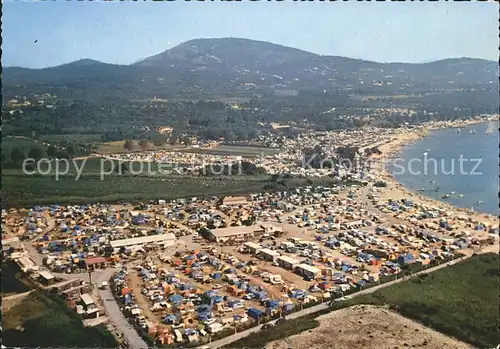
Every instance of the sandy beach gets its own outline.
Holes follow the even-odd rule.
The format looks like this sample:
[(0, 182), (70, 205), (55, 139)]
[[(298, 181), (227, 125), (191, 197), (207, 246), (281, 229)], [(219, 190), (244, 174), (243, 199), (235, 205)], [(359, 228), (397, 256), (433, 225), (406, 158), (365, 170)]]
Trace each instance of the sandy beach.
[[(388, 184), (386, 188), (381, 188), (379, 195), (382, 199), (397, 199), (410, 198), (414, 201), (424, 204), (445, 209), (450, 216), (459, 215), (467, 215), (473, 221), (481, 222), (490, 227), (498, 227), (498, 217), (493, 215), (481, 212), (473, 212), (469, 209), (459, 208), (448, 203), (433, 199), (408, 189), (398, 182), (386, 169), (382, 164), (400, 153), (405, 146), (418, 140), (424, 139), (426, 135), (423, 130), (415, 130), (410, 132), (395, 135), (390, 141), (378, 147), (382, 154), (380, 155), (373, 155), (371, 159), (377, 159), (380, 165), (377, 169), (378, 176)], [(453, 128), (460, 127), (466, 127), (475, 124), (484, 123), (484, 120), (471, 120), (465, 122), (457, 123), (452, 126)]]

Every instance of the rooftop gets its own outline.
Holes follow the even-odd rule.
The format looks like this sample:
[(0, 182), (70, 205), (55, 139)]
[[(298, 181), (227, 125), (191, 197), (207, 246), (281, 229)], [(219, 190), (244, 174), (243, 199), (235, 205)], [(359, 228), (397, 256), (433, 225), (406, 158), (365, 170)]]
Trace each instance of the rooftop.
[(260, 252), (268, 255), (275, 256), (280, 256), (280, 253), (277, 251), (265, 248), (266, 249), (262, 249)]
[(318, 267), (311, 266), (307, 264), (301, 263), (303, 264), (300, 264), (296, 267), (302, 269), (315, 274), (321, 272), (321, 269), (317, 268)]
[(81, 297), (82, 302), (86, 305), (87, 305), (87, 306), (95, 303), (91, 296), (88, 294), (82, 294)]
[(277, 259), (280, 260), (290, 264), (299, 264), (299, 260), (298, 262), (297, 260), (287, 256), (282, 256)]
[(243, 245), (247, 247), (253, 248), (256, 249), (262, 249), (261, 245), (258, 244), (253, 242), (245, 242)]
[(211, 232), (214, 236), (219, 237), (228, 237), (254, 233), (253, 232), (257, 229), (255, 227), (251, 226), (237, 226), (235, 227), (231, 227), (216, 229), (211, 230)]
[(175, 235), (171, 233), (167, 233), (165, 234), (153, 235), (133, 238), (117, 240), (110, 241), (110, 245), (114, 248), (119, 247), (130, 246), (142, 244), (169, 241), (175, 241), (176, 239)]
[(40, 271), (39, 274), (43, 279), (47, 280), (51, 280), (55, 279), (55, 276), (49, 272), (47, 271)]

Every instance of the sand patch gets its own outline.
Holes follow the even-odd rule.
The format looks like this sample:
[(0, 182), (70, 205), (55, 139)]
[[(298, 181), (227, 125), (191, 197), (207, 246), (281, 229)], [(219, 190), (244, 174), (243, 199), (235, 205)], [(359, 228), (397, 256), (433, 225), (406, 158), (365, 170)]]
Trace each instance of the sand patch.
[(474, 348), (467, 344), (451, 338), (397, 314), (385, 308), (368, 305), (361, 305), (339, 310), (316, 318), (321, 323), (317, 328), (285, 339), (272, 342), (266, 345), (266, 349), (286, 349), (290, 348), (297, 349), (301, 348), (318, 349), (358, 349), (435, 348), (462, 349)]

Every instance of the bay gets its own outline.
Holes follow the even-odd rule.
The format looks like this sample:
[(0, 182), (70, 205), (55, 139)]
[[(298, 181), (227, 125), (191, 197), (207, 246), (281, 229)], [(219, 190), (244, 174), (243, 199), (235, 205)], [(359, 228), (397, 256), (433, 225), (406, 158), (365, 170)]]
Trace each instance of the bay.
[[(431, 132), (424, 138), (404, 147), (387, 168), (397, 181), (412, 191), (419, 191), (423, 194), (434, 199), (442, 200), (459, 207), (499, 215), (499, 142), (498, 121), (463, 127), (460, 133), (451, 128)], [(493, 128), (492, 133), (486, 134), (486, 130)]]

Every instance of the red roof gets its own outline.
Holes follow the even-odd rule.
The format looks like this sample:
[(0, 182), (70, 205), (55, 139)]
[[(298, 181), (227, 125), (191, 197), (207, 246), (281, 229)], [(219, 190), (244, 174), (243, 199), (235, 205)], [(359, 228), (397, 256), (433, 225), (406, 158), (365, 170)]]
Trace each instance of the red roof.
[(105, 263), (106, 261), (107, 260), (103, 257), (94, 257), (92, 258), (88, 258), (84, 259), (86, 265), (99, 264)]

